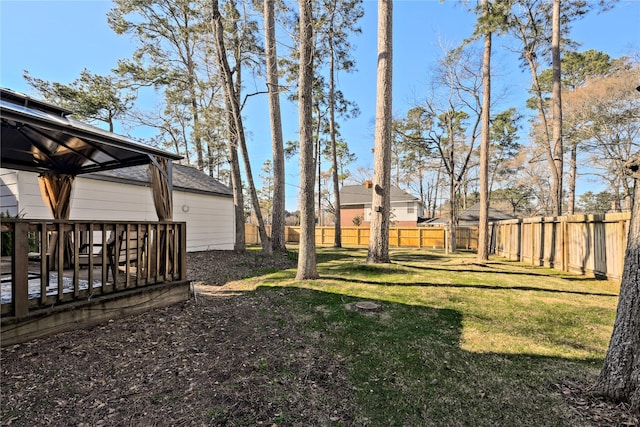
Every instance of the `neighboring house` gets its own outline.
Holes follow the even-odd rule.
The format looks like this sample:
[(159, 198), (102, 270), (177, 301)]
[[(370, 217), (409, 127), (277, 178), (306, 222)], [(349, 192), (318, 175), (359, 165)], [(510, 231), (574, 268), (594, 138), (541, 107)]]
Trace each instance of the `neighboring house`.
[[(234, 246), (235, 230), (233, 197), (230, 189), (216, 180), (195, 168), (173, 164), (173, 200), (174, 206), (173, 221), (187, 222), (187, 251), (220, 250), (232, 250)], [(146, 166), (134, 166), (78, 176), (74, 179), (70, 216), (70, 220), (91, 220), (99, 218), (112, 218), (125, 221), (158, 221), (155, 209)], [(53, 218), (50, 212), (43, 202), (36, 173), (6, 169), (0, 169), (0, 210), (15, 215), (19, 213), (28, 219)]]
[[(479, 224), (480, 204), (477, 203), (467, 209), (460, 212), (458, 225), (461, 227), (477, 227)], [(491, 222), (516, 218), (515, 216), (497, 209), (489, 208), (488, 215), (488, 221)], [(423, 223), (423, 225), (430, 226), (440, 226), (447, 225), (450, 216), (447, 214), (439, 218)]]
[[(341, 226), (354, 226), (354, 218), (358, 217), (362, 219), (361, 226), (369, 226), (372, 208), (371, 204), (372, 200), (372, 184), (370, 180), (364, 184), (343, 186), (340, 192), (340, 204)], [(406, 192), (395, 186), (392, 186), (390, 195), (391, 203), (391, 221), (392, 225), (401, 226), (416, 226), (419, 218), (422, 218), (424, 209), (422, 202), (416, 197)]]

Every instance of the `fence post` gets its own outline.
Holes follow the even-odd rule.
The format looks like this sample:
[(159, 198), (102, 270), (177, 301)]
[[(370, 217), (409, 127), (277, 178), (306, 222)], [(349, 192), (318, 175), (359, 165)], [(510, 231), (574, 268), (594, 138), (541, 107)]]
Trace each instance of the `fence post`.
[[(505, 246), (508, 245), (508, 249), (509, 259), (513, 259), (511, 257), (514, 252), (517, 258), (520, 251), (520, 237), (519, 239), (520, 228), (519, 223), (514, 225), (515, 224), (510, 224), (508, 228), (508, 234), (505, 235), (509, 237), (506, 240)], [(513, 246), (514, 241), (517, 246), (515, 249)], [(515, 232), (518, 234), (513, 234), (515, 229)]]
[(568, 254), (569, 246), (567, 243), (568, 234), (569, 226), (569, 215), (566, 215), (564, 221), (560, 222), (562, 234), (562, 271), (568, 271), (567, 265), (567, 261), (569, 258), (569, 252)]
[[(593, 262), (592, 269), (594, 273), (596, 273), (598, 264), (597, 263), (597, 251), (596, 232), (597, 228), (596, 223), (596, 215), (591, 216), (592, 220), (590, 224), (591, 226), (591, 250)], [(589, 226), (589, 222), (587, 225)], [(586, 271), (586, 264), (585, 269)]]
[(537, 266), (544, 266), (544, 255), (545, 245), (544, 241), (545, 237), (545, 218), (541, 216), (540, 223), (540, 229), (538, 257)]
[(620, 235), (619, 244), (619, 252), (620, 256), (618, 258), (618, 276), (620, 281), (622, 280), (622, 276), (624, 269), (624, 260), (626, 252), (626, 240), (627, 220), (623, 219), (619, 221), (619, 237)]
[(447, 226), (446, 226), (442, 228), (443, 234), (443, 240), (444, 244), (445, 254), (449, 254), (449, 246), (447, 241), (448, 239)]
[(619, 264), (619, 274), (618, 276), (621, 283), (622, 279), (624, 268), (624, 261), (626, 253), (628, 224), (627, 221), (631, 221), (626, 219), (622, 219), (619, 221), (620, 229), (620, 241)]
[(517, 246), (516, 251), (516, 258), (518, 262), (522, 262), (522, 244), (523, 240), (522, 236), (523, 230), (523, 222), (520, 218), (518, 221), (516, 229), (517, 229), (517, 238), (516, 242)]
[(532, 220), (531, 225), (531, 255), (530, 253), (531, 259), (531, 265), (536, 265), (536, 229), (535, 224)]

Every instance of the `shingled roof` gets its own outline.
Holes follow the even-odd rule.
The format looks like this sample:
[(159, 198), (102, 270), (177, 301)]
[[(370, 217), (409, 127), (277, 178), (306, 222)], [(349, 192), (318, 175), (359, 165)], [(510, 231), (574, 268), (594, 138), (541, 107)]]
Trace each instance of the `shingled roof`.
[[(477, 225), (479, 222), (480, 208), (480, 204), (476, 203), (467, 209), (460, 212), (459, 215), (459, 225)], [(498, 209), (489, 208), (488, 215), (488, 222), (512, 219), (516, 217)], [(428, 222), (428, 225), (436, 225), (447, 224), (449, 218), (448, 214)]]
[[(372, 197), (372, 189), (362, 184), (358, 185), (344, 185), (340, 191), (340, 202), (341, 206), (362, 205), (371, 203)], [(419, 200), (418, 198), (404, 191), (398, 187), (392, 185), (390, 197), (392, 202), (410, 202)]]
[[(206, 194), (210, 194), (225, 197), (233, 197), (232, 190), (227, 186), (221, 183), (203, 172), (192, 167), (178, 164), (173, 164), (173, 187), (182, 191)], [(135, 185), (150, 186), (150, 180), (148, 174), (148, 166), (145, 165), (98, 172), (85, 175), (83, 177), (92, 179), (124, 183)]]

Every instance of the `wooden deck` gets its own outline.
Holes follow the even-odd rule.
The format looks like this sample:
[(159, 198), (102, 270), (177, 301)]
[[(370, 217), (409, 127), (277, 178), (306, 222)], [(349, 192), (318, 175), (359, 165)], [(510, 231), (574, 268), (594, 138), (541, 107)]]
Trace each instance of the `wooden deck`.
[(3, 220), (2, 231), (10, 234), (12, 245), (11, 255), (2, 258), (1, 273), (2, 289), (1, 320), (2, 346), (65, 330), (84, 326), (117, 317), (175, 303), (189, 298), (189, 282), (186, 277), (186, 224), (174, 222), (105, 222), (33, 220)]

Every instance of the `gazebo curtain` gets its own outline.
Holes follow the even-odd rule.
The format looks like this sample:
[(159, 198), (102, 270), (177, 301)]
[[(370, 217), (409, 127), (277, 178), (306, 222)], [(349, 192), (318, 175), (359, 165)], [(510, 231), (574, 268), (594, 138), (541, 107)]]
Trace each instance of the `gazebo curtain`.
[[(59, 175), (51, 173), (44, 173), (39, 176), (39, 181), (42, 198), (56, 220), (64, 220), (69, 219), (71, 203), (70, 199), (74, 175)], [(171, 164), (169, 159), (157, 157), (153, 157), (149, 167), (151, 178), (151, 187), (156, 211), (159, 221), (171, 221), (173, 216), (173, 205), (171, 175)], [(173, 246), (171, 239), (164, 232), (159, 237), (159, 242), (162, 254), (168, 248), (170, 254)], [(71, 251), (71, 242), (65, 241), (65, 252)], [(65, 254), (65, 265), (71, 258), (71, 253)]]
[[(153, 157), (149, 167), (151, 178), (151, 187), (156, 211), (159, 221), (171, 221), (173, 214), (172, 182), (171, 165), (170, 161), (165, 158)], [(166, 230), (159, 229), (158, 240), (158, 253), (162, 256), (169, 254), (166, 263), (161, 263), (160, 274), (168, 273), (173, 271), (173, 260), (171, 256), (173, 252), (173, 240)]]
[(168, 159), (164, 158), (155, 157), (149, 166), (151, 177), (151, 186), (153, 194), (154, 204), (159, 221), (168, 221), (172, 220), (173, 212), (173, 204), (170, 171), (170, 164)]

